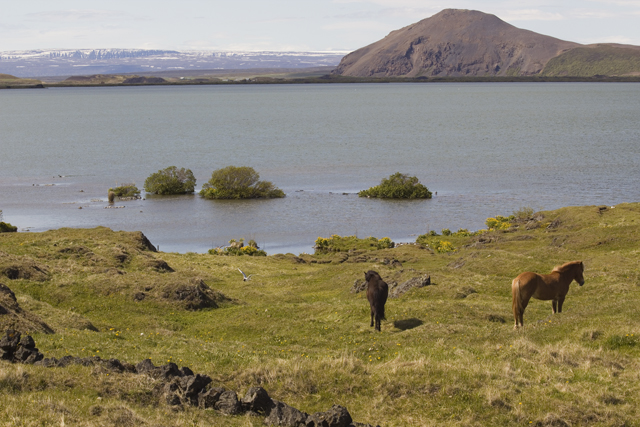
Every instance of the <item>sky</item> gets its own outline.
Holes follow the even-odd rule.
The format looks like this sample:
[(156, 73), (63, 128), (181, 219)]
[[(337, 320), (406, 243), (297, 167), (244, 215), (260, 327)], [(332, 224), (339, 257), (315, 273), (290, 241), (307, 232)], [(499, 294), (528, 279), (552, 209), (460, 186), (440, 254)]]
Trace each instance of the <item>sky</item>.
[(90, 0), (0, 0), (0, 51), (43, 49), (99, 49), (110, 48), (133, 49), (281, 51), (352, 51), (381, 39), (390, 32), (431, 16), (440, 11), (449, 8), (477, 10), (495, 15), (512, 25), (565, 40), (581, 43), (611, 42), (640, 45), (640, 0), (520, 0), (516, 1), (482, 0), (461, 0), (456, 2), (433, 0), (135, 0)]

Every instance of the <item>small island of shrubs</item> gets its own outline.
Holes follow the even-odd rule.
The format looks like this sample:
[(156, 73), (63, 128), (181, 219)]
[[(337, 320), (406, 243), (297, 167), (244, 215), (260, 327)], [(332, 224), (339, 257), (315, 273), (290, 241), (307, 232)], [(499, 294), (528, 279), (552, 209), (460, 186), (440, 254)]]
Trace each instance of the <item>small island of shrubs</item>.
[(195, 188), (196, 179), (190, 169), (181, 168), (179, 169), (175, 166), (171, 166), (150, 175), (145, 181), (144, 186), (145, 192), (160, 195), (172, 195), (193, 193)]
[(17, 232), (17, 227), (3, 221), (3, 217), (2, 210), (0, 210), (0, 233), (11, 232)]
[(268, 181), (260, 181), (258, 173), (252, 167), (243, 167), (230, 166), (214, 171), (210, 180), (203, 185), (200, 195), (207, 199), (241, 199), (264, 198), (280, 198), (285, 197), (285, 193)]
[(432, 193), (423, 185), (419, 181), (417, 177), (412, 177), (398, 172), (384, 179), (383, 179), (379, 185), (363, 190), (358, 193), (359, 197), (378, 198), (403, 199), (428, 199), (432, 197)]

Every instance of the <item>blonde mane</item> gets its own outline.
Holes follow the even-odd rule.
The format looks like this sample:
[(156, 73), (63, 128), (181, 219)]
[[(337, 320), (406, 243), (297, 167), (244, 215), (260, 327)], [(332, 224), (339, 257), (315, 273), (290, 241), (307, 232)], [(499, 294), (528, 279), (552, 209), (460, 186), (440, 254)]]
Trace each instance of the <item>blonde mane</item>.
[(552, 271), (552, 273), (554, 272), (561, 273), (565, 271), (569, 268), (573, 266), (578, 264), (582, 264), (582, 261), (571, 261), (573, 262), (568, 262), (562, 265), (554, 267)]

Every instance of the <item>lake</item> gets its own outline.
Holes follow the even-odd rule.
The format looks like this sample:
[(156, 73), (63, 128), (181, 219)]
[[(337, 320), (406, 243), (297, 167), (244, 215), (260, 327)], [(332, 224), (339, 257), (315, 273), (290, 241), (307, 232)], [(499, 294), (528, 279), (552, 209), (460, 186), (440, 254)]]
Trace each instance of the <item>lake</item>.
[[(609, 205), (640, 200), (640, 83), (406, 83), (390, 84), (241, 85), (168, 87), (54, 88), (43, 90), (0, 90), (0, 206), (5, 220), (25, 231), (35, 232), (64, 227), (109, 227), (115, 230), (141, 230), (161, 251), (204, 252), (238, 238), (254, 239), (269, 253), (312, 253), (315, 238), (332, 234), (386, 237), (398, 242), (414, 241), (417, 235), (433, 230), (466, 228), (472, 230), (483, 228), (486, 217), (507, 215), (524, 206), (539, 210), (574, 205)], [(252, 167), (287, 194), (283, 200), (209, 201), (196, 195), (157, 197), (114, 203), (121, 209), (106, 209), (108, 188), (132, 181), (141, 189), (147, 176), (171, 165), (192, 169), (197, 179), (197, 191), (210, 177), (213, 170), (230, 165)], [(392, 201), (358, 198), (357, 191), (371, 187), (396, 171), (415, 176), (435, 194), (432, 200)]]

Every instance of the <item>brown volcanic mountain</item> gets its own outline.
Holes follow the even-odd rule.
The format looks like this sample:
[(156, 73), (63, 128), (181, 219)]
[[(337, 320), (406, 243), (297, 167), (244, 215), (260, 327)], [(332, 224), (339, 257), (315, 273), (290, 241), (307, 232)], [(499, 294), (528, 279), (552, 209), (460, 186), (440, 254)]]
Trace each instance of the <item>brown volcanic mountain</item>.
[(481, 76), (532, 75), (540, 73), (549, 60), (573, 48), (584, 46), (515, 27), (490, 14), (469, 10), (446, 9), (427, 19), (392, 32), (383, 39), (353, 52), (344, 57), (334, 73), (349, 76), (369, 77), (400, 76), (412, 77), (425, 76)]

